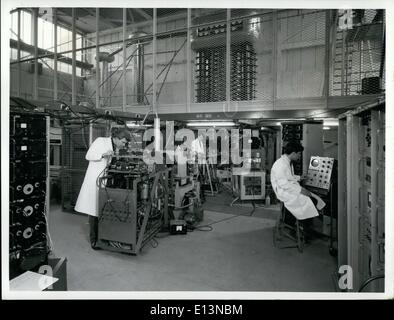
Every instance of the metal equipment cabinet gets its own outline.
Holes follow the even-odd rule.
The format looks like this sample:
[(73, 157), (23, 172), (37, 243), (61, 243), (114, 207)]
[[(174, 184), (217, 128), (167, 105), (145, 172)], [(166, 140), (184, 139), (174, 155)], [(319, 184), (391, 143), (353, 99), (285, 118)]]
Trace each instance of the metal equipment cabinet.
[(10, 180), (9, 186), (9, 274), (11, 279), (28, 270), (33, 270), (46, 262), (49, 248), (47, 217), (49, 210), (49, 130), (50, 118), (44, 113), (33, 110), (28, 111), (23, 107), (29, 103), (21, 99), (13, 99), (10, 105), (10, 133), (9, 146), (10, 150), (9, 167)]
[(323, 155), (323, 126), (321, 122), (310, 123), (302, 122), (283, 122), (281, 128), (281, 136), (282, 140), (281, 151), (287, 142), (294, 141), (299, 142), (303, 145), (304, 149), (301, 159), (294, 163), (294, 174), (299, 175), (306, 175), (308, 169), (311, 156), (318, 155)]
[[(338, 140), (339, 144), (338, 183), (338, 268), (345, 265), (351, 266), (353, 273), (353, 291), (359, 291), (364, 282), (373, 277), (384, 276), (385, 208), (385, 102), (379, 99), (378, 102), (357, 108), (340, 116), (339, 121)], [(384, 281), (380, 280), (371, 282), (365, 291), (379, 292), (384, 291)]]

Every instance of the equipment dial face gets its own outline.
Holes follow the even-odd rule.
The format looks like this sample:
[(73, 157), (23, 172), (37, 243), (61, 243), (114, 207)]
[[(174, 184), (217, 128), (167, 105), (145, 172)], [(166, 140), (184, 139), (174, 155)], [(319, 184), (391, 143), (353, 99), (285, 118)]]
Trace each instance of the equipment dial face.
[(311, 165), (314, 167), (318, 167), (319, 164), (319, 160), (315, 159), (314, 159), (311, 161)]
[(26, 217), (30, 216), (33, 212), (34, 210), (32, 206), (26, 206), (23, 211), (23, 215)]
[(23, 233), (23, 237), (26, 239), (32, 238), (31, 237), (33, 233), (33, 229), (29, 227), (25, 229)]
[(24, 194), (28, 195), (32, 193), (34, 189), (33, 185), (31, 184), (26, 184), (23, 189)]

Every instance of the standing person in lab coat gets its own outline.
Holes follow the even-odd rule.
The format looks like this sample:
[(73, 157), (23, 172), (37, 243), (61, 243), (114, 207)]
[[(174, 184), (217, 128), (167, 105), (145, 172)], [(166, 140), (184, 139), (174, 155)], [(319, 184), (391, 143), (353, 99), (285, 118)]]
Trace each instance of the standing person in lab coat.
[(98, 230), (98, 186), (97, 181), (98, 177), (104, 175), (105, 169), (109, 163), (113, 154), (118, 150), (124, 148), (127, 142), (130, 141), (130, 132), (125, 128), (116, 128), (112, 133), (112, 137), (99, 137), (92, 143), (85, 157), (89, 162), (89, 164), (85, 176), (75, 207), (75, 211), (89, 215), (90, 235), (91, 248), (96, 249), (97, 236)]
[(293, 216), (299, 220), (304, 220), (318, 216), (318, 212), (314, 204), (311, 199), (312, 193), (299, 185), (300, 176), (294, 175), (292, 163), (290, 162), (299, 160), (304, 149), (300, 143), (294, 142), (289, 142), (284, 149), (284, 153), (280, 158), (276, 160), (272, 167), (270, 176), (272, 187), (278, 199), (284, 203), (285, 208), (293, 214)]
[(194, 140), (192, 141), (191, 146), (191, 154), (193, 159), (196, 159), (198, 164), (205, 164), (206, 162), (206, 154), (204, 144), (204, 139), (206, 139), (206, 137), (204, 133), (200, 132), (198, 132), (198, 137)]
[(179, 177), (186, 177), (187, 175), (187, 169), (188, 155), (188, 151), (186, 143), (186, 137), (184, 137), (183, 142), (177, 146), (177, 147), (175, 151), (175, 158), (177, 166), (177, 173)]
[(205, 172), (204, 167), (206, 164), (206, 153), (204, 143), (205, 138), (206, 140), (206, 134), (201, 131), (199, 131), (196, 139), (192, 141), (191, 145), (191, 149), (190, 151), (192, 160), (194, 161), (195, 169), (195, 173), (197, 170), (198, 180), (200, 183), (201, 197), (201, 201), (205, 203), (205, 196), (204, 189), (201, 187), (204, 183), (205, 177), (203, 177), (203, 176)]

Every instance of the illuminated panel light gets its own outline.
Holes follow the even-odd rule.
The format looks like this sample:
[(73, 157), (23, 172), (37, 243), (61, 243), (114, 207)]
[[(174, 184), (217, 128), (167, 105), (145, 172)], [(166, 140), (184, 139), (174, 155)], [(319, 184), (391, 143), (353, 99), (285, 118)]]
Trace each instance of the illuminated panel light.
[(152, 125), (146, 124), (139, 124), (141, 123), (127, 121), (126, 124), (127, 127), (130, 128), (137, 128), (152, 127)]
[(330, 130), (330, 127), (328, 126), (323, 126), (323, 130)]
[(324, 119), (323, 122), (323, 126), (326, 127), (338, 126), (339, 124), (339, 120), (337, 119)]
[(255, 17), (250, 19), (249, 30), (255, 37), (258, 37), (261, 31), (261, 21), (260, 17)]

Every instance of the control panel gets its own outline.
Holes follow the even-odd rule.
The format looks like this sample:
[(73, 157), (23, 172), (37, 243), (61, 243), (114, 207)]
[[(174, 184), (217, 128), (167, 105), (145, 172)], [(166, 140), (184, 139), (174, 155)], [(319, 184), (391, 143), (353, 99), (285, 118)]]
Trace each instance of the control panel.
[(309, 165), (307, 175), (307, 179), (305, 183), (308, 186), (329, 190), (332, 172), (334, 164), (334, 159), (326, 157), (312, 156)]

